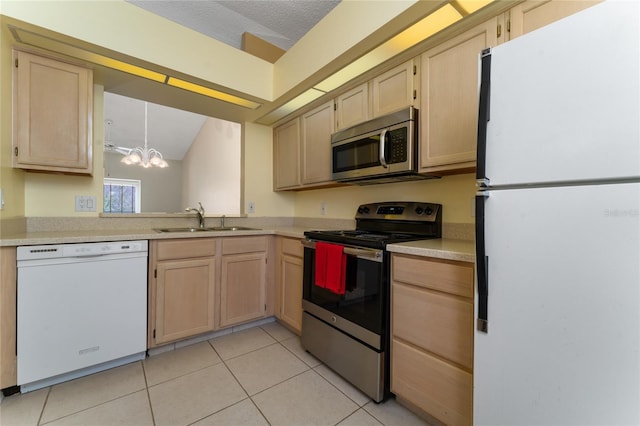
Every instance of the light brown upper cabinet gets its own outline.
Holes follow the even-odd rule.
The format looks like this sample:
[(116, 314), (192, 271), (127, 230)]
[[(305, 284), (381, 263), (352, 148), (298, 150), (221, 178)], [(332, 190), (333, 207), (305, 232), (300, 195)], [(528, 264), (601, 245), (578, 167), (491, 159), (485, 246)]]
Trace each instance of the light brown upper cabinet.
[(414, 76), (417, 76), (417, 70), (413, 60), (411, 60), (392, 69), (372, 79), (371, 83), (372, 87), (372, 113), (373, 117), (379, 117), (406, 107), (414, 105), (414, 100), (417, 95), (414, 91), (415, 89), (415, 83)]
[(508, 36), (512, 39), (552, 23), (558, 20), (601, 2), (603, 0), (568, 0), (562, 1), (540, 0), (528, 0), (513, 7), (509, 12), (509, 18), (510, 22)]
[(302, 115), (302, 152), (301, 167), (302, 175), (301, 180), (304, 185), (327, 182), (331, 180), (331, 135), (334, 131), (334, 102), (330, 101)]
[(274, 128), (274, 188), (277, 190), (294, 188), (300, 186), (300, 116), (278, 127)]
[(369, 120), (371, 116), (369, 97), (368, 83), (364, 83), (340, 95), (336, 99), (336, 130), (344, 129), (362, 122)]
[(13, 167), (25, 169), (91, 175), (93, 165), (92, 148), (93, 75), (90, 69), (21, 51), (14, 50), (13, 97)]
[(471, 171), (475, 168), (479, 93), (479, 55), (484, 48), (497, 45), (500, 41), (497, 36), (498, 18), (494, 18), (443, 43), (421, 55), (420, 138), (420, 172), (442, 172), (447, 173)]

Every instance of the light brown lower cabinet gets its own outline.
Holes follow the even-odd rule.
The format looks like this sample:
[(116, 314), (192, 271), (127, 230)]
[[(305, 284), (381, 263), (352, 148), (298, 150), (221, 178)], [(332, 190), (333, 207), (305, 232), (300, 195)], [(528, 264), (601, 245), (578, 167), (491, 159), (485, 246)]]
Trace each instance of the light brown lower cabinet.
[(216, 261), (216, 241), (213, 237), (192, 239), (158, 240), (150, 243), (149, 328), (149, 347), (155, 346), (214, 330)]
[(472, 263), (450, 261), (406, 255), (392, 254), (391, 343), (391, 391), (397, 396), (431, 416), (448, 425), (472, 425), (473, 383), (473, 323), (474, 267)]
[(16, 289), (17, 285), (16, 262), (16, 247), (0, 247), (0, 389), (15, 386), (17, 382), (16, 333)]
[(268, 237), (257, 236), (259, 237), (235, 237), (222, 239), (220, 299), (220, 327), (226, 327), (252, 320), (265, 317), (267, 313), (267, 283)]
[(302, 304), (303, 258), (304, 249), (299, 239), (293, 238), (279, 237), (277, 243), (277, 260), (276, 281), (278, 288), (277, 292), (276, 313), (276, 317), (293, 331), (300, 335), (302, 323)]

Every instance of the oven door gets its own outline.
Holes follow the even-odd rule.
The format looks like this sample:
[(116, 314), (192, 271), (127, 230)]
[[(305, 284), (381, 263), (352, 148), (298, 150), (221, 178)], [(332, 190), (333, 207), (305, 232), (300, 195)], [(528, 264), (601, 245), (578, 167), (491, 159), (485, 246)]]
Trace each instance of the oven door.
[(346, 246), (343, 250), (347, 257), (346, 274), (346, 289), (345, 294), (341, 295), (315, 285), (315, 242), (310, 240), (303, 240), (304, 250), (303, 303), (303, 309), (309, 313), (378, 350), (384, 350), (387, 324), (386, 316), (388, 307), (388, 257), (383, 250)]

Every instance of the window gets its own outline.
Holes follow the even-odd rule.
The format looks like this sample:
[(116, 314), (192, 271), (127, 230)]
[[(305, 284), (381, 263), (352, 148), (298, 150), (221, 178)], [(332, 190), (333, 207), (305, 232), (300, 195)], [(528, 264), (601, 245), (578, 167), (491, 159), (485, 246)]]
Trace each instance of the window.
[(103, 205), (103, 212), (108, 213), (140, 213), (141, 185), (141, 180), (126, 179), (104, 178)]

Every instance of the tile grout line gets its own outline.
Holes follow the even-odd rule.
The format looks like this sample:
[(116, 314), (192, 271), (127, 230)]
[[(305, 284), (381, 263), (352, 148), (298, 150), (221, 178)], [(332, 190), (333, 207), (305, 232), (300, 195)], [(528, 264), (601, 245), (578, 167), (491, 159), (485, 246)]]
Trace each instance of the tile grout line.
[[(327, 366), (323, 363), (319, 364), (321, 365), (311, 369), (317, 374), (324, 380), (337, 390), (348, 399), (354, 403), (358, 408), (358, 410), (360, 409), (364, 409), (364, 406), (368, 404), (368, 403), (372, 401), (370, 398), (364, 403), (366, 404), (361, 405), (344, 392), (339, 388), (332, 382), (317, 371), (316, 368), (320, 366)], [(349, 385), (354, 386), (350, 384), (352, 383), (347, 382)], [(334, 371), (330, 369), (329, 370), (333, 372)], [(372, 415), (374, 418), (376, 417)], [(334, 372), (336, 375), (337, 373)], [(346, 382), (346, 379), (342, 379), (345, 380)], [(358, 388), (353, 387), (356, 389)], [(377, 417), (376, 420), (378, 420)]]
[(145, 384), (145, 388), (149, 405), (149, 409), (151, 413), (152, 424), (155, 426), (156, 424), (155, 417), (153, 409), (153, 406), (150, 397), (149, 388), (144, 361), (142, 361), (141, 364), (142, 367)]
[(39, 425), (40, 425), (42, 420), (47, 403), (52, 390), (52, 386), (49, 386), (48, 388), (46, 397), (41, 410), (40, 409), (40, 414), (39, 416), (36, 424)]

